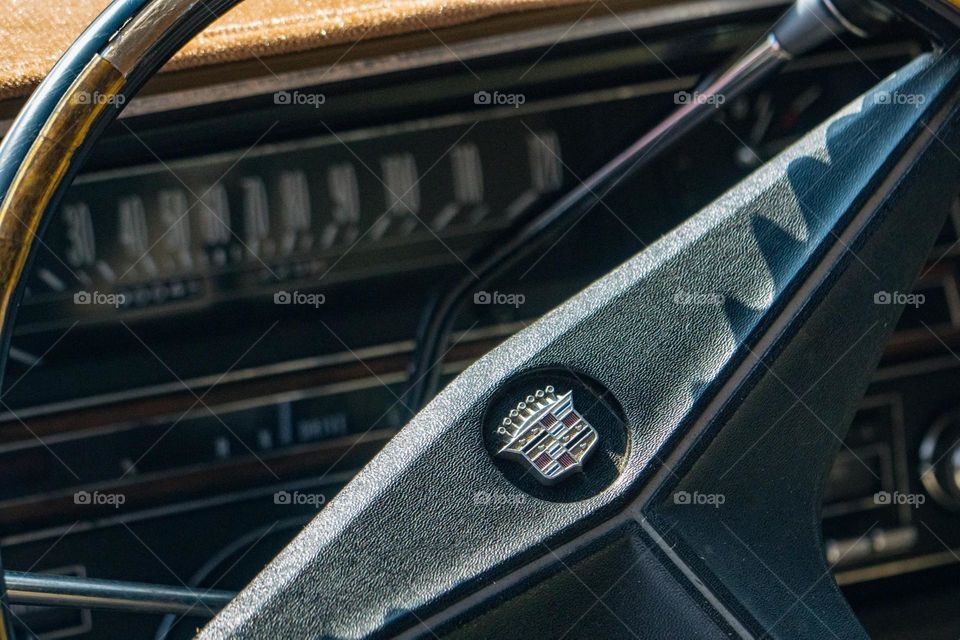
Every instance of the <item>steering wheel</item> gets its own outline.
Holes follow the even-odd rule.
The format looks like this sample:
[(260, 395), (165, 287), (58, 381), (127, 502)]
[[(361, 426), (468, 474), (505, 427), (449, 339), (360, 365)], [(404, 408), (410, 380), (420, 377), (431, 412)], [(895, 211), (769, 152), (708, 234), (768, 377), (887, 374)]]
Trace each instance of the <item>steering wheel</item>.
[[(830, 575), (821, 540), (819, 506), (825, 476), (901, 308), (898, 292), (908, 292), (944, 220), (960, 178), (960, 163), (951, 149), (959, 142), (960, 56), (943, 50), (922, 55), (813, 131), (684, 224), (479, 360), (439, 393), (198, 636), (203, 639), (267, 638), (456, 637), (468, 638), (867, 637)], [(4, 358), (31, 256), (58, 200), (98, 135), (145, 82), (181, 45), (232, 5), (234, 0), (116, 0), (75, 42), (27, 104), (0, 147), (0, 249), (2, 344)]]

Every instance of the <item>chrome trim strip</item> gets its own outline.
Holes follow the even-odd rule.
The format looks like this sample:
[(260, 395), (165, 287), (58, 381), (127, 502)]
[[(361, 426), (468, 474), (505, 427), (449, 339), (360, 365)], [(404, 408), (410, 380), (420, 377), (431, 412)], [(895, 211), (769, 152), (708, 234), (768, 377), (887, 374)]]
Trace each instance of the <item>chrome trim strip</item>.
[(346, 483), (355, 475), (356, 470), (305, 478), (294, 481), (221, 494), (214, 496), (146, 509), (132, 513), (46, 528), (8, 536), (0, 539), (0, 546), (4, 547), (64, 536), (69, 533), (78, 533), (91, 531), (123, 523), (132, 523), (191, 511), (216, 507), (255, 498), (268, 496), (279, 490), (297, 490), (309, 487), (322, 487)]
[(879, 368), (871, 379), (871, 383), (889, 381), (940, 371), (955, 369), (960, 367), (960, 360), (951, 354), (940, 356), (934, 356), (887, 365)]
[[(250, 461), (250, 457), (215, 462), (197, 462), (186, 466), (140, 474), (119, 480), (115, 478), (93, 482), (77, 484), (27, 496), (0, 500), (0, 510), (37, 503), (44, 500), (71, 499), (78, 490), (121, 492), (130, 487), (150, 484), (178, 478), (191, 473), (202, 472), (208, 475), (227, 470), (239, 463)], [(348, 444), (352, 447), (367, 442), (388, 439), (396, 433), (396, 429), (377, 429), (365, 432), (349, 434), (327, 440), (310, 443), (303, 443), (262, 456), (261, 462), (272, 460), (277, 457), (296, 455), (337, 444)], [(159, 498), (155, 501), (162, 502), (164, 498)]]
[[(327, 367), (410, 352), (414, 346), (412, 340), (357, 349), (351, 352), (341, 352), (232, 371), (226, 375), (212, 374), (205, 376), (144, 387), (14, 410), (15, 415), (22, 419), (128, 401), (150, 396), (169, 394), (187, 390), (263, 377), (272, 376), (317, 368)], [(489, 326), (462, 332), (453, 337), (454, 342), (470, 342), (484, 339), (508, 336), (525, 327), (527, 323), (519, 321)], [(12, 412), (0, 412), (0, 423), (17, 420)]]
[[(23, 439), (0, 444), (0, 455), (12, 452), (71, 441), (102, 437), (134, 429), (159, 425), (172, 421), (180, 422), (208, 415), (212, 412), (217, 415), (286, 403), (304, 399), (319, 398), (400, 383), (406, 379), (406, 375), (402, 370), (373, 377), (369, 376), (347, 381), (257, 396), (253, 398), (222, 403), (209, 403), (188, 410), (154, 414), (139, 420), (125, 420), (100, 424), (79, 430), (62, 432), (44, 436), (41, 441), (29, 435)], [(288, 453), (301, 445), (310, 446), (321, 443), (317, 441), (302, 443), (284, 448), (261, 452), (265, 455)], [(0, 499), (0, 510), (6, 501)], [(355, 435), (347, 433), (343, 437)], [(142, 474), (135, 479), (144, 478)], [(176, 470), (181, 470), (187, 467), (180, 467)]]
[(844, 586), (887, 578), (937, 567), (960, 563), (960, 549), (949, 549), (944, 551), (920, 556), (916, 556), (839, 572), (834, 575), (836, 581), (839, 586)]
[(133, 117), (184, 108), (251, 97), (299, 87), (331, 83), (490, 57), (502, 54), (553, 46), (611, 34), (641, 30), (671, 24), (732, 15), (747, 11), (786, 6), (786, 0), (700, 0), (662, 7), (635, 9), (621, 14), (586, 18), (572, 27), (565, 23), (445, 45), (395, 54), (336, 63), (300, 71), (285, 72), (223, 84), (161, 94), (137, 97), (125, 110), (123, 117)]

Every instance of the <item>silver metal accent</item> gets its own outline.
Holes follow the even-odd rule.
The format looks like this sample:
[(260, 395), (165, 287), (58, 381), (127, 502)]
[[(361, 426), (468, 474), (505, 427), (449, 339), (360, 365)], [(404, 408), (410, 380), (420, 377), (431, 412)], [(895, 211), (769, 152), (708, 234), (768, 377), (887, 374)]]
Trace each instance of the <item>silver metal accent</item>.
[(960, 510), (960, 456), (960, 450), (955, 441), (955, 431), (951, 434), (951, 427), (956, 427), (958, 412), (954, 409), (939, 417), (924, 435), (919, 448), (919, 469), (921, 482), (926, 490), (942, 506), (953, 511)]
[[(119, 31), (103, 51), (101, 56), (121, 72), (124, 76), (128, 76), (160, 40), (190, 11), (196, 0), (154, 0), (144, 7), (127, 23)], [(207, 9), (208, 13), (213, 14), (213, 9)]]
[(539, 482), (550, 485), (575, 472), (581, 471), (586, 460), (595, 448), (600, 436), (596, 430), (573, 406), (572, 390), (558, 396), (551, 385), (529, 395), (504, 417), (497, 430), (502, 446), (495, 455), (527, 463)]
[(211, 617), (231, 600), (235, 594), (231, 592), (215, 590), (195, 590), (185, 587), (178, 587), (60, 575), (5, 571), (4, 576), (9, 601), (14, 604), (74, 607), (78, 608), (120, 610), (153, 613), (169, 613), (192, 616)]

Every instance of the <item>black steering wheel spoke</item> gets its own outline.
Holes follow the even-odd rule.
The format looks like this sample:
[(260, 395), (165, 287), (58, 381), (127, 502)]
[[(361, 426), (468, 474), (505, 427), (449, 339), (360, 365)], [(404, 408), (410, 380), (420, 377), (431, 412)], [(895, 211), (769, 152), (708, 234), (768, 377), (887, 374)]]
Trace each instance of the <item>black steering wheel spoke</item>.
[[(296, 637), (362, 637), (398, 634), (405, 637), (863, 637), (863, 631), (834, 583), (821, 546), (819, 511), (820, 486), (900, 310), (898, 293), (909, 291), (955, 194), (933, 185), (956, 185), (960, 170), (947, 145), (956, 141), (957, 57), (928, 55), (917, 60), (787, 150), (678, 229), (481, 359), (450, 384), (405, 428), (257, 579), (200, 634), (205, 638), (255, 638), (279, 627)], [(601, 447), (584, 465), (582, 473), (542, 490), (530, 489), (528, 473), (511, 475), (489, 444), (507, 406), (530, 400), (548, 381), (558, 390), (571, 389), (583, 415), (600, 398), (625, 431), (625, 454)], [(609, 440), (610, 426), (596, 429)]]

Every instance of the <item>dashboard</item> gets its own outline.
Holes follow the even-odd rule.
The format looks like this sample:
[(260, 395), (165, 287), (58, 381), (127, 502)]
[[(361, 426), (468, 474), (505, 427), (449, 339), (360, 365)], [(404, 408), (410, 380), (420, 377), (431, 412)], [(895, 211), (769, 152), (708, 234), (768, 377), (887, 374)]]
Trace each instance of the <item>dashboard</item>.
[[(653, 24), (642, 10), (590, 17), (574, 25), (542, 27), (517, 35), (438, 47), (351, 66), (339, 76), (299, 58), (280, 76), (218, 84), (216, 90), (149, 94), (108, 131), (44, 235), (15, 328), (0, 406), (0, 539), (7, 568), (228, 589), (240, 589), (379, 449), (410, 415), (402, 393), (422, 311), (450, 280), (467, 272), (466, 259), (529, 214), (552, 202), (693, 92), (701, 73), (755, 40), (780, 7), (775, 2), (742, 2), (724, 11), (693, 8)], [(947, 638), (960, 634), (955, 602), (960, 565), (960, 504), (957, 383), (960, 378), (960, 292), (957, 279), (960, 202), (913, 292), (924, 304), (908, 305), (823, 490), (824, 551), (841, 586), (874, 638)], [(548, 251), (524, 261), (464, 311), (442, 372), (447, 380), (489, 349), (668, 231), (816, 124), (916, 55), (920, 45), (892, 32), (883, 41), (835, 43), (797, 62), (765, 87), (718, 109), (717, 117), (589, 212)], [(15, 606), (39, 638), (189, 637), (196, 625), (170, 617)]]

